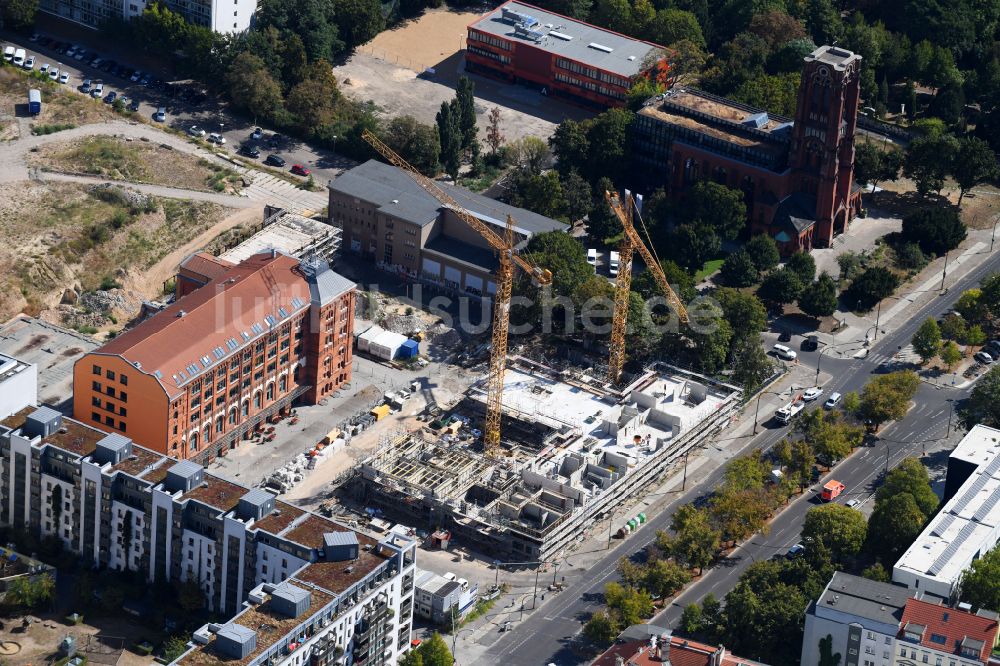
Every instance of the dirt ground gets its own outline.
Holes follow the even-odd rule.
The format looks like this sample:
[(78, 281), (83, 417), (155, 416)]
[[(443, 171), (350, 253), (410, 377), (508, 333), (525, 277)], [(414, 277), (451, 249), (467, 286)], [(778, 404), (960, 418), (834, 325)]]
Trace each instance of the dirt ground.
[[(0, 109), (13, 109), (17, 116), (27, 116), (27, 91), (33, 87), (42, 90), (43, 108), (41, 114), (31, 119), (32, 125), (59, 124), (70, 124), (81, 125), (117, 117), (114, 112), (99, 100), (96, 101), (67, 90), (65, 85), (28, 78), (9, 68), (0, 68)], [(0, 140), (10, 140), (18, 138), (20, 134), (18, 123), (13, 115), (0, 116)]]
[[(162, 292), (162, 282), (170, 276), (182, 255), (207, 243), (217, 232), (261, 214), (255, 210), (242, 211), (230, 219), (231, 210), (211, 203), (154, 198), (155, 209), (151, 212), (132, 212), (95, 196), (86, 185), (69, 183), (32, 181), (0, 185), (0, 233), (6, 241), (0, 248), (0, 321), (20, 312), (75, 326), (84, 323), (100, 330), (105, 323), (124, 324), (144, 299), (157, 298)], [(72, 306), (59, 304), (68, 288), (76, 295), (97, 289), (105, 278), (111, 278), (123, 288), (114, 295), (124, 310), (105, 313), (119, 320), (102, 322), (102, 313), (74, 313), (94, 320), (63, 320)], [(117, 229), (111, 222), (115, 220), (123, 223)]]
[[(441, 103), (453, 98), (459, 77), (464, 75), (464, 46), (467, 25), (490, 8), (485, 6), (476, 11), (453, 11), (447, 8), (429, 11), (419, 18), (382, 33), (367, 44), (360, 47), (346, 63), (333, 69), (343, 91), (356, 99), (373, 100), (388, 116), (409, 115), (424, 123), (433, 124)], [(495, 106), (501, 110), (501, 129), (508, 142), (526, 136), (549, 137), (559, 122), (566, 118), (580, 120), (595, 115), (583, 109), (543, 96), (538, 91), (469, 74), (475, 85), (476, 109), (479, 128), (484, 132), (489, 111)], [(435, 69), (433, 74), (426, 73), (429, 68)]]
[(235, 172), (221, 167), (207, 160), (151, 142), (128, 140), (122, 137), (92, 136), (65, 142), (58, 142), (43, 146), (28, 156), (28, 165), (60, 172), (91, 174), (107, 177), (111, 179), (206, 191), (233, 191), (238, 178)]
[(133, 621), (124, 617), (90, 619), (85, 616), (85, 621), (78, 625), (67, 624), (65, 620), (52, 614), (40, 614), (31, 617), (41, 621), (32, 623), (26, 630), (22, 630), (17, 618), (5, 620), (5, 626), (0, 631), (0, 661), (11, 666), (24, 666), (46, 663), (52, 658), (58, 658), (58, 645), (67, 635), (75, 637), (78, 646), (85, 645), (89, 636), (101, 635), (123, 640), (111, 642), (124, 646), (125, 650), (117, 662), (118, 666), (136, 666), (152, 664), (154, 658), (143, 656), (129, 649), (138, 641), (156, 639), (140, 621)]

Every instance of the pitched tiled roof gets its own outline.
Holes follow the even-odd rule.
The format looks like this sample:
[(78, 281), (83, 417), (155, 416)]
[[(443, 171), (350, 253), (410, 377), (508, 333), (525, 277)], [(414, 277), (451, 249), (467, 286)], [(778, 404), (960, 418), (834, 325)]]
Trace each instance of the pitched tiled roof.
[(235, 265), (230, 262), (214, 256), (209, 253), (202, 251), (189, 256), (180, 263), (180, 268), (184, 269), (193, 273), (204, 277), (208, 280), (214, 279), (225, 273), (228, 269)]
[[(672, 666), (709, 666), (712, 662), (712, 658), (721, 648), (711, 646), (677, 636), (671, 636), (669, 651), (663, 656), (657, 658), (655, 650), (649, 648), (649, 640), (625, 640), (614, 645), (592, 662), (592, 666), (616, 666), (616, 657), (621, 656), (625, 663), (637, 666), (660, 666), (668, 663)], [(722, 662), (724, 666), (734, 666), (738, 664), (759, 664), (724, 652)], [(656, 635), (658, 630), (667, 634), (668, 630), (648, 625), (637, 625), (629, 629), (645, 628), (652, 635)]]
[[(278, 253), (264, 252), (253, 256), (212, 279), (208, 284), (183, 297), (161, 312), (112, 340), (92, 353), (120, 356), (143, 372), (155, 376), (170, 397), (181, 394), (183, 385), (208, 368), (227, 361), (232, 354), (240, 352), (243, 347), (269, 332), (271, 323), (280, 326), (283, 321), (309, 307), (318, 279), (337, 274), (329, 270), (306, 277), (296, 258)], [(341, 278), (335, 286), (345, 289), (353, 288), (353, 283)], [(328, 297), (328, 288), (317, 296)]]
[(912, 598), (907, 600), (900, 626), (900, 637), (905, 637), (907, 624), (921, 634), (920, 644), (927, 648), (958, 655), (961, 651), (963, 641), (977, 650), (980, 661), (987, 662), (997, 637), (998, 623), (995, 617), (982, 615), (949, 607), (919, 599)]

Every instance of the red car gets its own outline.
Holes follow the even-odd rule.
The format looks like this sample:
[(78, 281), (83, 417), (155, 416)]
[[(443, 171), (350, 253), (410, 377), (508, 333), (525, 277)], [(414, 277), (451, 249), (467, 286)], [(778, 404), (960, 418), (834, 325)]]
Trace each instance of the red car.
[(310, 170), (299, 164), (295, 164), (290, 169), (291, 173), (302, 176), (310, 176)]

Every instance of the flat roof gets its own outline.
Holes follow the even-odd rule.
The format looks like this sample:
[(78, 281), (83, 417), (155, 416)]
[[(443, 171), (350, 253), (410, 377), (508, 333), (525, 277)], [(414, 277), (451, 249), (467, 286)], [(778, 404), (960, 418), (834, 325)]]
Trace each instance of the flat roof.
[(241, 497), (247, 492), (246, 488), (206, 473), (203, 484), (194, 488), (181, 496), (181, 500), (196, 500), (223, 512), (228, 512), (237, 506)]
[(820, 609), (829, 609), (868, 619), (897, 627), (907, 601), (915, 593), (907, 588), (876, 581), (836, 571), (816, 603), (817, 615)]
[(296, 257), (301, 250), (324, 238), (334, 236), (338, 230), (328, 224), (298, 215), (286, 213), (281, 219), (265, 227), (233, 248), (221, 254), (218, 258), (237, 264), (260, 252), (271, 249), (276, 250)]
[(268, 515), (255, 522), (253, 528), (277, 535), (305, 513), (305, 511), (288, 503), (276, 501), (274, 511)]
[(78, 358), (100, 346), (97, 341), (74, 331), (36, 318), (20, 316), (0, 326), (0, 353), (37, 366), (38, 376), (38, 403), (59, 404), (70, 399), (72, 394), (73, 367)]
[[(327, 184), (331, 191), (362, 200), (376, 206), (390, 216), (405, 220), (423, 227), (431, 224), (437, 220), (444, 206), (426, 191), (401, 169), (376, 160), (370, 160), (344, 172)], [(481, 219), (498, 227), (498, 234), (503, 228), (508, 214), (515, 220), (515, 228), (526, 234), (567, 229), (567, 225), (525, 209), (515, 207), (456, 186), (438, 182), (438, 186), (465, 208)]]
[[(651, 53), (659, 51), (666, 53), (663, 46), (633, 38), (574, 19), (528, 4), (512, 0), (507, 2), (470, 24), (469, 28), (517, 42), (610, 72), (626, 77), (632, 77), (643, 71), (643, 65), (649, 66), (650, 62), (645, 62)], [(515, 30), (516, 24), (514, 20), (504, 18), (504, 10), (531, 17), (536, 23), (529, 31)]]
[(951, 455), (962, 460), (976, 463), (977, 467), (955, 494), (940, 510), (896, 563), (893, 569), (938, 581), (949, 586), (955, 585), (962, 573), (978, 555), (995, 546), (1000, 519), (1000, 430), (977, 424), (965, 436)]

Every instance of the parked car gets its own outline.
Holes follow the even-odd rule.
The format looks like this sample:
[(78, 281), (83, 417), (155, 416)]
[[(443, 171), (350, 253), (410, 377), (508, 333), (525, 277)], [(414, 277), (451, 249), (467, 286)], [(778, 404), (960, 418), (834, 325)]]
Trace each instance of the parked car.
[(821, 396), (824, 390), (820, 387), (812, 387), (805, 390), (802, 395), (803, 400), (810, 402), (815, 400)]
[(269, 154), (264, 163), (272, 166), (281, 167), (285, 166), (286, 162), (283, 158), (278, 155), (274, 154)]
[(44, 63), (40, 66), (39, 71), (41, 73), (47, 73), (50, 66), (49, 63)]
[(831, 409), (835, 407), (842, 399), (842, 395), (838, 392), (832, 392), (824, 405), (825, 409)]
[(975, 360), (985, 365), (991, 364), (994, 360), (993, 356), (991, 356), (988, 352), (982, 351), (978, 351), (974, 356)]
[(105, 96), (104, 101), (107, 104), (113, 104), (117, 98), (117, 94), (115, 91), (111, 91)]
[(90, 93), (92, 86), (92, 80), (88, 78), (84, 80), (80, 87), (80, 91), (86, 94)]
[(804, 555), (806, 548), (802, 543), (798, 543), (794, 545), (787, 551), (786, 556), (789, 559), (794, 559)]
[(144, 76), (140, 70), (134, 70), (130, 76), (130, 81), (134, 82), (138, 82)]
[(803, 341), (801, 345), (802, 351), (817, 351), (819, 344), (818, 336), (814, 334), (806, 337)]
[(791, 337), (792, 337), (790, 332), (786, 330), (779, 333), (778, 342), (787, 342), (791, 341)]
[(190, 136), (201, 138), (206, 136), (206, 131), (198, 126), (195, 125), (188, 128), (187, 132)]
[(243, 144), (239, 150), (239, 153), (245, 156), (250, 157), (255, 159), (259, 158), (260, 154), (260, 150), (256, 147), (248, 144)]
[(140, 108), (140, 103), (138, 99), (133, 99), (128, 107), (130, 111), (134, 112), (138, 112)]
[(847, 501), (845, 505), (849, 508), (854, 508), (858, 507), (861, 503), (861, 499), (851, 499)]
[(257, 141), (261, 139), (263, 135), (263, 131), (261, 127), (255, 127), (255, 128), (251, 135), (250, 139)]
[(309, 169), (299, 164), (295, 164), (290, 169), (291, 173), (301, 176), (309, 176), (311, 172)]
[(29, 70), (29, 71), (34, 69), (35, 61), (35, 56), (31, 55), (25, 61), (24, 66), (23, 64), (24, 69)]
[(166, 107), (158, 107), (157, 111), (152, 116), (153, 120), (157, 122), (165, 122), (166, 116)]
[(103, 96), (103, 83), (97, 83), (93, 88), (90, 93), (93, 98), (99, 98)]
[(51, 68), (48, 72), (50, 79), (54, 81), (58, 80), (60, 72), (59, 68)]
[(779, 358), (791, 361), (797, 358), (797, 353), (785, 345), (779, 344), (775, 344), (772, 348), (773, 353)]
[(226, 138), (219, 133), (210, 133), (207, 140), (212, 143), (219, 144), (217, 145), (222, 145), (226, 143)]
[(992, 355), (991, 356), (996, 356), (1000, 355), (1000, 340), (991, 340), (982, 348)]

